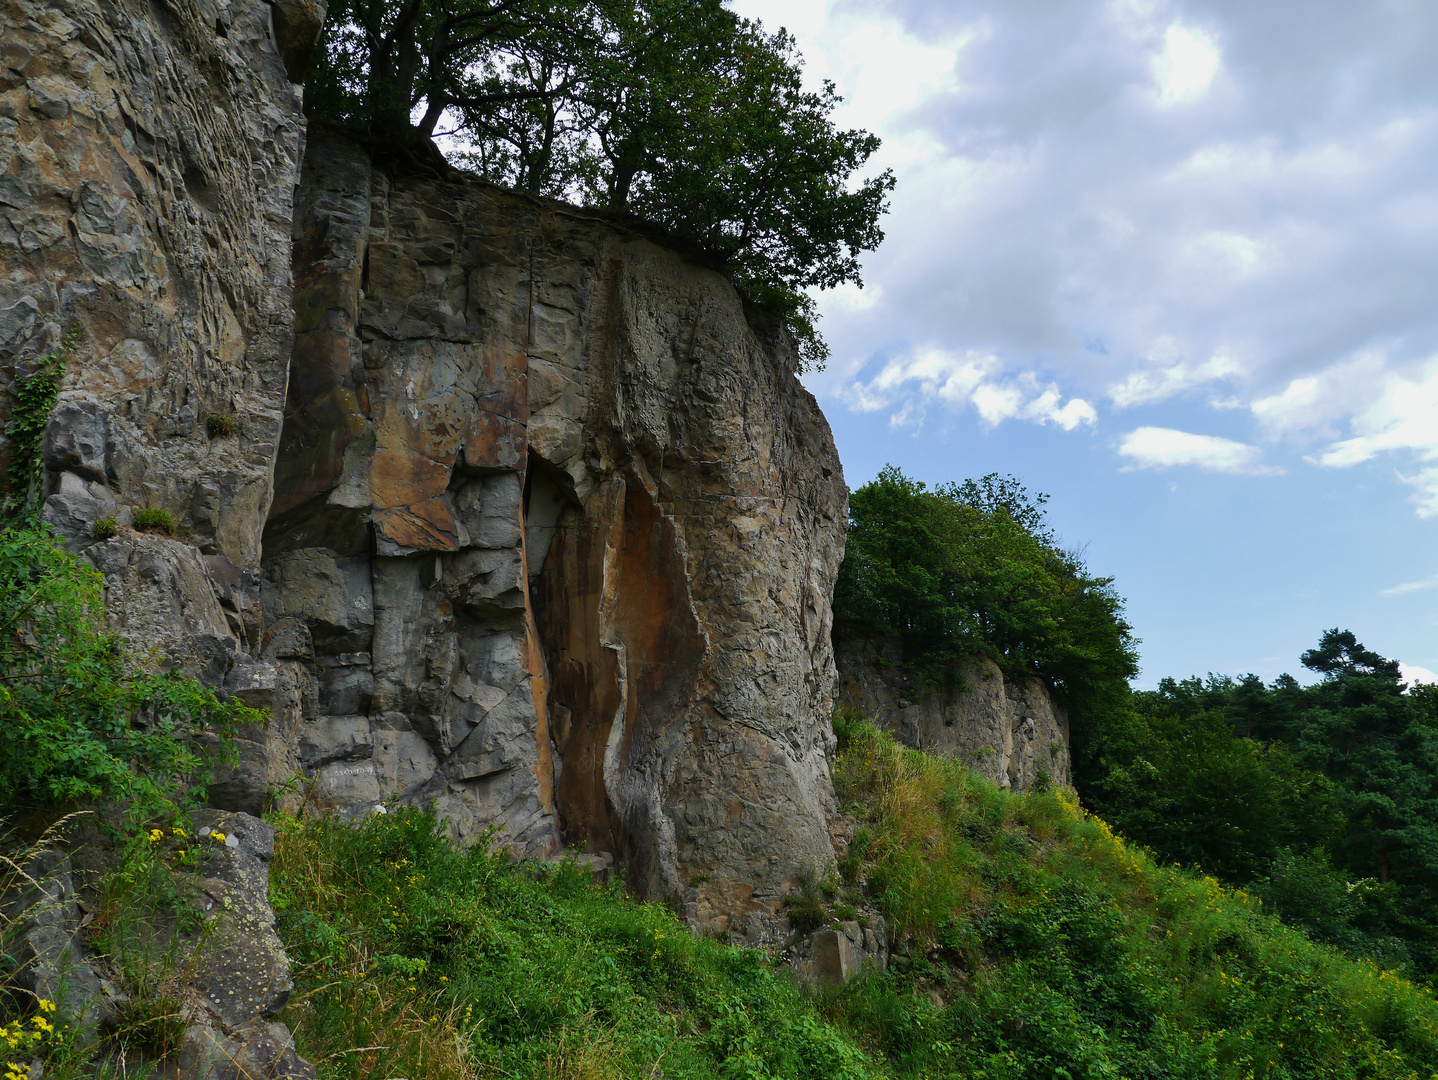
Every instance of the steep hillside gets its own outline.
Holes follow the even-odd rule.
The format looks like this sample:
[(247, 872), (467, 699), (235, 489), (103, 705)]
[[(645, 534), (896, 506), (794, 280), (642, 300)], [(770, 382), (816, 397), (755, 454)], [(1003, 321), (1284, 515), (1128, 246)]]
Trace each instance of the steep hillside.
[(749, 1077), (1428, 1077), (1438, 1068), (1438, 1005), (1427, 993), (1368, 964), (1355, 963), (1279, 924), (1250, 897), (1188, 872), (1159, 867), (1079, 809), (1066, 791), (1006, 792), (959, 766), (903, 748), (855, 714), (841, 714), (837, 785), (855, 830), (841, 880), (815, 881), (790, 904), (793, 921), (842, 922), (870, 903), (883, 911), (896, 942), (890, 967), (816, 996), (801, 995), (788, 981), (789, 954), (736, 949), (689, 935), (669, 911), (629, 900), (617, 884), (594, 885), (583, 868), (520, 864), (451, 846), (423, 816), (377, 816), (355, 831), (324, 821), (281, 821), (272, 887), (286, 945), (304, 962), (296, 1002), (283, 1015), (322, 1076)]

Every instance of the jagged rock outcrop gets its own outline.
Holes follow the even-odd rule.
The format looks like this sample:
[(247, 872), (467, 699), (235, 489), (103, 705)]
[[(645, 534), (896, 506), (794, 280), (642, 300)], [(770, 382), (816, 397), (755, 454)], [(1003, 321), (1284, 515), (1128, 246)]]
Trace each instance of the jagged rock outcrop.
[[(257, 0), (4, 0), (0, 49), (0, 368), (6, 381), (29, 370), (73, 325), (80, 337), (43, 443), (49, 493), (43, 516), (75, 544), (87, 544), (94, 519), (114, 515), (126, 526), (135, 507), (163, 507), (180, 525), (177, 541), (123, 533), (92, 556), (106, 573), (108, 605), (122, 634), (213, 681), (223, 680), (259, 635), (259, 539), (270, 501), (291, 342), (289, 220), (304, 134), (300, 89), (287, 73), (281, 49), (303, 49), (303, 26), (278, 39), (270, 6)], [(211, 415), (233, 421), (233, 434), (210, 434)]]
[[(141, 655), (150, 653), (260, 707), (273, 702), (275, 671), (252, 657), (260, 635), (260, 540), (270, 504), (292, 341), (290, 215), (305, 133), (298, 79), (325, 12), (314, 0), (160, 0), (0, 0), (0, 382), (0, 429), (9, 428), (13, 380), (27, 376), (73, 327), (78, 339), (42, 444), (46, 477), (43, 517), (104, 574), (109, 621)], [(270, 1021), (279, 999), (242, 1018), (194, 1012), (185, 1076), (311, 1076), (283, 1026)], [(225, 962), (229, 987), (288, 974), (269, 920), (262, 858), (237, 878), (210, 883), (237, 901), (249, 932)], [(144, 507), (167, 510), (179, 528), (174, 538), (132, 531), (133, 510)], [(40, 920), (29, 942), (77, 973), (62, 932)], [(243, 744), (250, 773), (270, 777), (263, 733), (251, 731)], [(93, 542), (93, 523), (110, 515), (122, 526), (112, 540)], [(266, 826), (248, 819), (235, 830), (261, 843)], [(37, 953), (32, 968), (40, 982), (54, 975)]]
[(904, 668), (901, 645), (897, 641), (841, 640), (836, 645), (839, 702), (859, 710), (910, 747), (964, 763), (1001, 786), (1028, 789), (1038, 782), (1061, 785), (1071, 783), (1068, 716), (1041, 679), (1018, 683), (1007, 679), (992, 661), (983, 660), (963, 666), (961, 673), (967, 688), (949, 693), (915, 685)]
[(757, 939), (777, 931), (777, 903), (803, 872), (825, 869), (833, 857), (826, 825), (834, 803), (826, 765), (833, 672), (828, 596), (841, 554), (847, 497), (828, 425), (798, 381), (783, 337), (751, 313), (723, 277), (596, 215), (461, 180), (390, 182), (352, 146), (315, 136), (307, 162), (296, 229), (296, 345), (273, 510), (265, 533), (264, 654), (280, 666), (282, 710), (275, 730), (296, 734), (274, 754), (292, 753), (315, 780), (318, 796), (348, 807), (395, 797), (439, 808), (462, 838), (497, 825), (500, 841), (528, 854), (551, 855), (561, 845), (618, 856), (643, 894), (679, 904), (696, 927)]
[[(640, 892), (678, 905), (696, 927), (755, 940), (776, 936), (781, 895), (832, 860), (828, 715), (834, 678), (828, 597), (842, 552), (846, 492), (826, 421), (795, 379), (787, 339), (724, 280), (621, 222), (460, 180), (390, 182), (355, 148), (319, 135), (296, 198), (304, 131), (297, 85), (324, 7), (313, 0), (57, 0), (5, 0), (0, 89), (0, 371), (23, 377), (73, 324), (81, 338), (45, 436), (46, 518), (105, 575), (108, 618), (132, 643), (274, 715), (241, 735), (239, 762), (221, 770), (210, 794), (220, 808), (255, 813), (298, 772), (310, 798), (351, 813), (394, 798), (435, 807), (465, 840), (491, 829), (515, 851), (548, 856), (567, 846), (622, 862)], [(139, 507), (164, 508), (178, 524), (174, 537), (129, 528)], [(111, 540), (91, 540), (94, 520), (114, 515), (121, 527)]]

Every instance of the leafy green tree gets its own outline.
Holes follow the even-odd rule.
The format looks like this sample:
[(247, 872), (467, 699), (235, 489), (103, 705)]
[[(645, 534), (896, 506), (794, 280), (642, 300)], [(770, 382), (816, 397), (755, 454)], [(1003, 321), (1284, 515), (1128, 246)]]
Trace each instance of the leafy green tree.
[(1258, 676), (1163, 679), (1156, 690), (1134, 693), (1132, 710), (1107, 716), (1098, 754), (1084, 761), (1077, 783), (1085, 801), (1128, 838), (1144, 843), (1164, 859), (1194, 864), (1231, 882), (1248, 884), (1287, 919), (1319, 938), (1384, 963), (1409, 965), (1426, 977), (1438, 970), (1438, 931), (1431, 914), (1438, 902), (1438, 695), (1428, 688), (1405, 688), (1396, 663), (1364, 647), (1351, 632), (1334, 628), (1301, 660), (1322, 679), (1308, 688), (1285, 674), (1266, 686)]
[(953, 684), (961, 662), (981, 656), (993, 659), (1011, 678), (1043, 677), (1070, 709), (1072, 723), (1079, 730), (1128, 694), (1127, 680), (1136, 672), (1135, 643), (1110, 579), (1091, 576), (1076, 555), (1057, 549), (1042, 518), (1043, 495), (1030, 498), (1016, 479), (992, 477), (930, 489), (888, 465), (876, 480), (851, 493), (849, 536), (834, 595), (837, 636), (897, 637), (903, 642), (909, 668), (934, 685)]
[(1349, 857), (1353, 867), (1386, 883), (1393, 876), (1416, 878), (1438, 887), (1438, 735), (1427, 725), (1404, 692), (1398, 664), (1363, 647), (1352, 633), (1335, 629), (1325, 632), (1317, 648), (1303, 653), (1302, 663), (1325, 677), (1307, 692), (1309, 706), (1297, 734), (1297, 745), (1306, 762), (1339, 783), (1351, 825)]
[(1200, 868), (1229, 882), (1247, 883), (1267, 873), (1277, 857), (1288, 851), (1332, 851), (1344, 836), (1345, 822), (1336, 785), (1322, 774), (1306, 768), (1282, 742), (1264, 743), (1235, 735), (1221, 708), (1180, 717), (1176, 712), (1143, 713), (1127, 748), (1109, 747), (1111, 767), (1090, 790), (1097, 811), (1120, 833), (1151, 848), (1164, 860)]
[(860, 281), (859, 255), (883, 240), (878, 224), (894, 181), (890, 172), (856, 182), (851, 179), (879, 146), (878, 138), (864, 131), (838, 129), (829, 118), (840, 100), (832, 84), (807, 92), (792, 38), (736, 16), (718, 0), (339, 0), (308, 99), (312, 113), (347, 126), (392, 163), (434, 165), (440, 160), (431, 140), (441, 126), (469, 147), (457, 157), (489, 180), (646, 218), (708, 254), (748, 296), (781, 314), (796, 338), (802, 366), (821, 367), (828, 351), (815, 326), (812, 291)]

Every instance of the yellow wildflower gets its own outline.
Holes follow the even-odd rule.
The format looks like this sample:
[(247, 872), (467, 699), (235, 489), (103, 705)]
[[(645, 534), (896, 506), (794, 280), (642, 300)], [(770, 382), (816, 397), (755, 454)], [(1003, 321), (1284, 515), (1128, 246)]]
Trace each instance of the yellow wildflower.
[(218, 843), (224, 844), (227, 838), (225, 834), (217, 831), (211, 833), (211, 839)]
[(148, 839), (150, 843), (157, 843), (161, 841), (164, 835), (163, 830), (156, 828), (150, 830)]

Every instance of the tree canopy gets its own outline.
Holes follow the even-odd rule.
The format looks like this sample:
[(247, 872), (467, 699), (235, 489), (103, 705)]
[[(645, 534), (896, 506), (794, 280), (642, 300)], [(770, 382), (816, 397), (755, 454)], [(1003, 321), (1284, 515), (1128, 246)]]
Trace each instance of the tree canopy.
[(1132, 710), (1108, 716), (1089, 766), (1078, 774), (1084, 801), (1128, 837), (1151, 847), (1158, 855), (1251, 887), (1313, 935), (1389, 964), (1404, 964), (1429, 979), (1438, 971), (1438, 938), (1430, 914), (1438, 900), (1438, 687), (1405, 687), (1397, 663), (1364, 647), (1352, 632), (1335, 628), (1323, 633), (1317, 647), (1302, 653), (1301, 663), (1322, 678), (1306, 688), (1287, 674), (1266, 685), (1255, 675), (1160, 680), (1157, 690), (1134, 693)]
[(831, 82), (811, 91), (802, 85), (802, 62), (789, 35), (739, 17), (717, 0), (341, 0), (331, 8), (322, 60), (310, 80), (309, 109), (358, 133), (379, 153), (433, 157), (432, 137), (446, 133), (464, 148), (455, 159), (492, 182), (641, 216), (706, 251), (750, 298), (778, 311), (796, 336), (802, 365), (821, 367), (828, 351), (814, 324), (813, 290), (860, 282), (859, 256), (883, 240), (878, 223), (894, 181), (888, 170), (863, 180), (854, 177), (880, 144), (870, 132), (837, 128), (830, 116), (841, 100)]
[(921, 676), (939, 684), (952, 677), (958, 662), (983, 655), (994, 660), (1012, 677), (1045, 677), (1070, 709), (1075, 728), (1082, 728), (1088, 715), (1127, 698), (1127, 679), (1136, 673), (1135, 643), (1111, 579), (1092, 576), (1076, 554), (1059, 549), (1043, 517), (1044, 494), (1031, 495), (1015, 478), (995, 475), (929, 489), (891, 465), (850, 496), (850, 531), (834, 597), (837, 636), (898, 637), (903, 641), (908, 665)]

